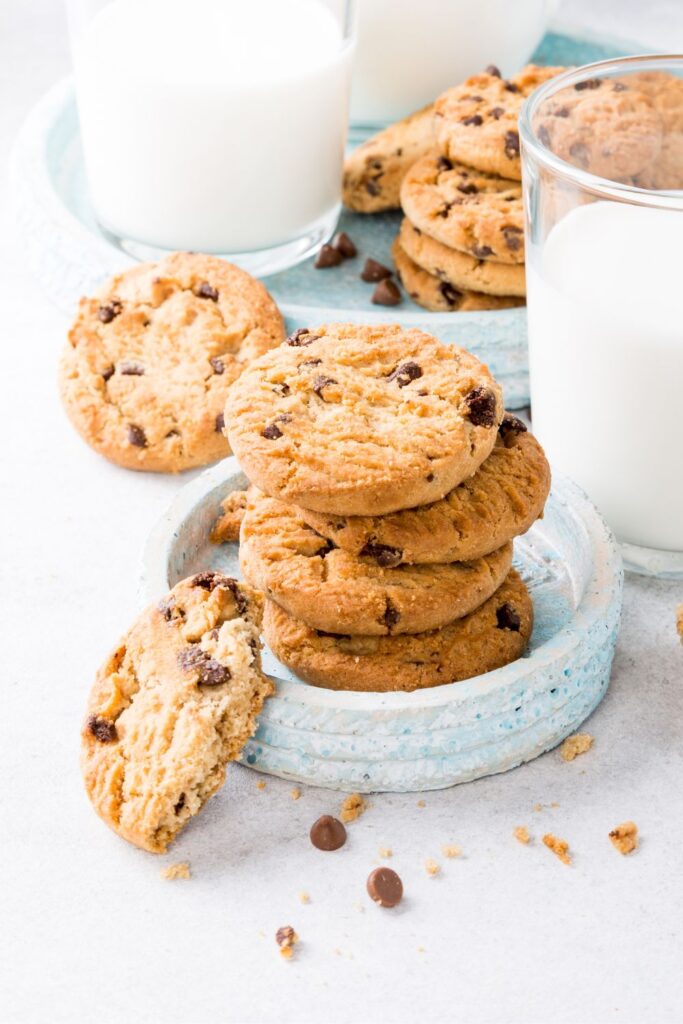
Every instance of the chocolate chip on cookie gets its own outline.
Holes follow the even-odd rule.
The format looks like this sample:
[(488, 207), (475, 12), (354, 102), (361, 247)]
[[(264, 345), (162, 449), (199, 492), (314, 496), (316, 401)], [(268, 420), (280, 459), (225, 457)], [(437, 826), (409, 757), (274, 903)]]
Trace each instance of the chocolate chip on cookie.
[(465, 397), (465, 402), (469, 410), (470, 421), (476, 426), (491, 427), (496, 421), (497, 406), (495, 393), (481, 386), (473, 389)]
[(507, 602), (496, 609), (496, 615), (497, 625), (499, 629), (504, 629), (516, 632), (519, 632), (521, 625), (521, 620), (520, 616), (511, 603)]
[(114, 723), (102, 717), (95, 715), (88, 717), (87, 727), (92, 734), (99, 741), (103, 743), (114, 742), (118, 737), (116, 727)]
[(396, 382), (401, 389), (413, 381), (422, 377), (423, 373), (422, 369), (416, 362), (409, 360), (399, 365), (387, 376), (387, 380)]

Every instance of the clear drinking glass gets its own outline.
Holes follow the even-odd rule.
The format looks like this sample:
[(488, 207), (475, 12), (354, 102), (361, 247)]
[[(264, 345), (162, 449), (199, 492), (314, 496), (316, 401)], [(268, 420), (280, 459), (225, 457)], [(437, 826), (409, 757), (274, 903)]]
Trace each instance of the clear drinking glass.
[(681, 411), (683, 404), (683, 260), (679, 251), (683, 234), (683, 56), (631, 57), (592, 65), (553, 78), (530, 97), (520, 119), (527, 232), (527, 272), (530, 378), (534, 428), (555, 469), (574, 478), (597, 504), (623, 544), (626, 567), (648, 574), (683, 578), (683, 457), (681, 453)]
[(347, 129), (355, 8), (351, 0), (67, 0), (82, 138), (90, 197), (99, 224), (124, 250), (141, 259), (157, 258), (167, 250), (184, 249), (221, 254), (259, 276), (274, 272), (308, 257), (334, 230), (340, 209), (342, 166)]

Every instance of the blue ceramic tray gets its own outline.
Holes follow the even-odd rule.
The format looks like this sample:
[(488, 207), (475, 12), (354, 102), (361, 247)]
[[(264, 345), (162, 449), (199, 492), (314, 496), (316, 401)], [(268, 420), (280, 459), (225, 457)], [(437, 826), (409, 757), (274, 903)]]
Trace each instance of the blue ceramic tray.
[[(77, 113), (71, 80), (67, 80), (54, 87), (35, 108), (24, 125), (13, 154), (11, 177), (13, 205), (31, 266), (44, 289), (59, 306), (71, 313), (79, 297), (93, 290), (107, 276), (134, 261), (102, 233), (92, 213), (88, 199), (80, 145)], [(383, 322), (389, 319), (436, 334), (445, 342), (461, 343), (486, 363), (504, 388), (507, 408), (518, 409), (529, 404), (526, 340), (526, 310), (521, 308), (493, 312), (428, 313), (406, 297), (402, 305), (387, 311), (370, 304), (371, 289), (358, 280), (358, 259), (330, 272), (315, 271), (309, 261), (265, 281), (282, 309), (290, 330), (328, 320)], [(638, 50), (636, 46), (616, 41), (576, 38), (552, 31), (544, 38), (533, 59), (545, 64), (581, 64)], [(363, 256), (370, 255), (383, 262), (390, 262), (389, 247), (396, 233), (400, 215), (362, 216), (344, 213), (341, 226), (351, 234)], [(363, 136), (352, 134), (352, 144)]]

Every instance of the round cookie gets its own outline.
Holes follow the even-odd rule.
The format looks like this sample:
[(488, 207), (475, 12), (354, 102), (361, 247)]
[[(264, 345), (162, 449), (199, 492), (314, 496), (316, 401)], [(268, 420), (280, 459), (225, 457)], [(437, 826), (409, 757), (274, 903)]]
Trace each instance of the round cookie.
[(647, 97), (660, 116), (663, 134), (661, 148), (657, 158), (635, 177), (634, 183), (640, 187), (649, 189), (680, 190), (683, 186), (683, 80), (671, 74), (652, 71), (627, 76), (623, 81), (631, 87), (637, 89)]
[(434, 312), (462, 312), (480, 310), (495, 310), (524, 305), (524, 299), (512, 297), (495, 296), (471, 291), (457, 289), (451, 284), (429, 273), (420, 267), (406, 254), (397, 238), (392, 245), (392, 255), (396, 268), (397, 276), (412, 299), (420, 306)]
[(303, 680), (328, 689), (363, 691), (411, 691), (459, 681), (491, 671), (519, 658), (525, 650), (532, 631), (533, 609), (530, 597), (523, 582), (515, 570), (511, 570), (501, 587), (478, 609), (441, 629), (419, 634), (386, 637), (332, 635), (318, 631), (293, 618), (272, 601), (267, 601), (264, 616), (264, 637), (276, 656)]
[(374, 557), (381, 565), (396, 565), (403, 563), (437, 563), (476, 559), (501, 547), (513, 538), (524, 533), (542, 513), (550, 489), (550, 469), (542, 448), (534, 437), (516, 417), (506, 413), (494, 450), (476, 473), (436, 503), (379, 517), (345, 517), (323, 514), (301, 509), (301, 515), (314, 530), (353, 555)]
[(316, 629), (338, 633), (377, 635), (416, 633), (439, 628), (467, 614), (487, 600), (500, 585), (510, 569), (512, 558), (512, 545), (508, 544), (487, 556), (473, 561), (434, 565), (383, 567), (373, 557), (359, 557), (335, 546), (307, 525), (297, 508), (262, 495), (250, 502), (244, 515), (240, 535), (240, 563), (244, 578), (291, 614)]
[(129, 469), (174, 472), (214, 461), (230, 453), (222, 428), (224, 403), (230, 385), (249, 362), (285, 340), (282, 316), (264, 287), (247, 273), (217, 257), (176, 252), (159, 263), (136, 266), (112, 278), (94, 298), (82, 298), (76, 320), (70, 332), (60, 366), (60, 389), (67, 415), (83, 439), (100, 454)]
[(416, 227), (405, 217), (401, 224), (398, 240), (402, 250), (419, 267), (457, 289), (498, 296), (525, 298), (526, 293), (525, 270), (524, 264), (513, 264), (497, 263), (489, 259), (478, 259), (466, 253), (447, 247)]
[(236, 758), (251, 735), (266, 697), (274, 690), (271, 681), (261, 672), (259, 635), (263, 603), (260, 593), (216, 572), (204, 572), (179, 582), (160, 603), (142, 613), (98, 672), (88, 703), (88, 713), (81, 735), (81, 765), (87, 793), (98, 815), (122, 838), (150, 852), (161, 853), (225, 780), (226, 763)]
[(429, 105), (406, 118), (392, 124), (357, 147), (344, 161), (342, 200), (348, 208), (361, 213), (373, 213), (400, 208), (400, 185), (405, 174), (412, 164), (433, 147), (433, 105)]
[(662, 146), (662, 120), (649, 97), (623, 80), (595, 77), (562, 89), (543, 103), (534, 116), (534, 129), (543, 145), (565, 161), (595, 175), (612, 180), (628, 182), (656, 160)]
[(518, 128), (518, 118), (524, 101), (539, 85), (563, 71), (562, 67), (542, 67), (530, 65), (507, 81), (496, 74), (484, 73), (472, 76), (463, 83), (448, 90), (437, 99), (434, 106), (434, 126), (436, 146), (442, 154), (452, 160), (501, 177), (521, 181), (520, 143)]
[(397, 325), (330, 324), (296, 331), (286, 343), (250, 365), (229, 391), (225, 412), (226, 430), (233, 450), (249, 479), (268, 495), (306, 508), (348, 515), (378, 515), (438, 499), (476, 470), (492, 450), (503, 411), (501, 390), (486, 367), (472, 355), (416, 329), (404, 330)]
[(520, 183), (477, 171), (433, 153), (416, 162), (405, 177), (401, 187), (401, 204), (406, 215), (415, 226), (444, 245), (466, 253), (478, 259), (489, 259), (506, 264), (522, 264), (524, 260), (524, 215)]

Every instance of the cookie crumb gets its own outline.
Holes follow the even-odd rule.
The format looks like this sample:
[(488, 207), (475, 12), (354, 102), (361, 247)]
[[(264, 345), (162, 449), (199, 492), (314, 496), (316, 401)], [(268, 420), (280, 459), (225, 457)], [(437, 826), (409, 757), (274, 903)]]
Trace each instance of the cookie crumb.
[(513, 831), (513, 836), (521, 843), (526, 845), (530, 843), (531, 837), (526, 826), (517, 826)]
[(450, 859), (460, 857), (462, 850), (456, 845), (443, 845), (441, 848), (443, 856)]
[(431, 877), (435, 877), (440, 873), (441, 869), (439, 864), (429, 857), (425, 862), (425, 869), (427, 873)]
[(310, 904), (310, 897), (308, 891), (301, 891), (299, 894), (299, 901), (303, 904)]
[(246, 490), (230, 492), (221, 504), (221, 512), (212, 529), (210, 536), (211, 541), (216, 544), (238, 541), (242, 519), (247, 505), (247, 494)]
[(161, 877), (167, 880), (187, 879), (191, 878), (189, 862), (179, 862), (171, 865), (162, 870)]
[(291, 799), (295, 801), (301, 798), (301, 791), (297, 786), (290, 791), (290, 795)]
[(543, 810), (543, 804), (539, 803), (535, 803), (533, 807), (533, 811), (535, 812), (539, 812)]
[(265, 790), (266, 786), (266, 782), (263, 780), (258, 780), (256, 784), (256, 788), (261, 791)]
[(381, 847), (378, 852), (381, 858), (390, 858), (393, 856), (393, 852), (391, 848), (385, 847)]
[(417, 807), (422, 808), (423, 808), (427, 805), (426, 804), (424, 800), (418, 800), (417, 803)]
[(564, 840), (550, 833), (546, 833), (543, 837), (543, 844), (547, 847), (566, 865), (571, 865), (572, 859), (569, 853), (569, 844)]
[(638, 847), (638, 830), (636, 824), (632, 821), (626, 821), (617, 826), (609, 832), (609, 838), (616, 849), (623, 855), (633, 852)]
[(682, 644), (683, 644), (683, 603), (677, 605), (676, 612), (676, 625), (678, 634)]
[(357, 792), (346, 797), (341, 805), (340, 816), (341, 820), (345, 823), (352, 822), (362, 815), (366, 809), (367, 805), (362, 796)]
[(556, 808), (560, 807), (560, 804), (558, 802), (553, 801), (550, 805), (551, 808)]
[(578, 733), (566, 738), (560, 748), (560, 756), (566, 762), (572, 761), (578, 756), (588, 751), (592, 746), (594, 742), (594, 737), (587, 733)]
[(426, 952), (425, 947), (421, 946), (419, 946), (418, 945), (417, 950), (419, 953), (423, 953)]
[(294, 945), (299, 942), (299, 937), (292, 927), (288, 925), (282, 927), (277, 930), (275, 938), (279, 948), (280, 955), (286, 959), (291, 959), (294, 954)]

